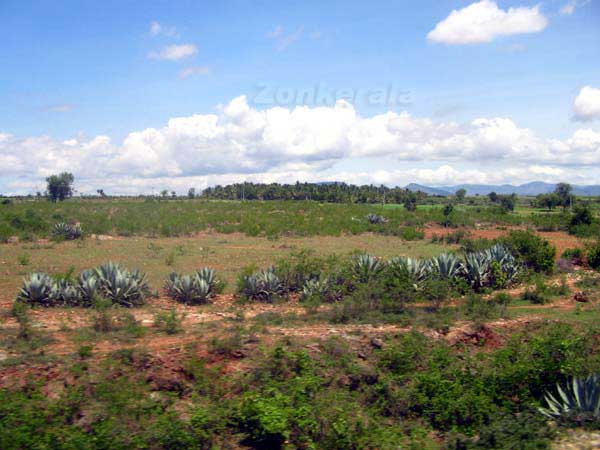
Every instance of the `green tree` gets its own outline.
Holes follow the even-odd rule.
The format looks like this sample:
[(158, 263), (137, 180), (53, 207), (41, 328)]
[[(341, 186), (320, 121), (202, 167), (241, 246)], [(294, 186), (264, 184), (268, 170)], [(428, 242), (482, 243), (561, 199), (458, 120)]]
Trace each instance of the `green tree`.
[(557, 184), (554, 192), (560, 200), (560, 206), (562, 206), (564, 210), (572, 204), (573, 197), (572, 192), (572, 186), (566, 182)]
[(449, 202), (445, 206), (443, 210), (444, 219), (442, 225), (446, 227), (448, 227), (452, 225), (452, 221), (451, 217), (450, 217), (454, 209), (454, 208), (453, 204)]
[(495, 192), (493, 191), (488, 194), (488, 198), (489, 198), (491, 202), (496, 203), (498, 200), (498, 194)]
[(403, 203), (403, 204), (407, 211), (416, 211), (417, 207), (417, 195), (411, 192), (409, 195), (407, 195)]
[(188, 190), (188, 198), (192, 199), (196, 197), (196, 191), (193, 187)]
[(536, 197), (536, 203), (538, 207), (544, 207), (550, 210), (557, 206), (561, 205), (561, 200), (557, 194), (554, 191), (553, 193), (541, 194)]
[(581, 225), (590, 225), (593, 223), (594, 219), (593, 213), (588, 205), (577, 205), (574, 209), (574, 213), (570, 221), (570, 228), (575, 227)]
[(467, 191), (463, 187), (455, 192), (455, 194), (457, 201), (461, 202), (464, 201)]
[(72, 186), (74, 181), (74, 177), (71, 173), (63, 172), (63, 173), (46, 178), (48, 197), (53, 202), (62, 201), (72, 196), (73, 192)]
[(516, 205), (517, 199), (517, 195), (514, 193), (510, 195), (506, 195), (498, 196), (498, 200), (500, 204), (505, 211), (514, 211)]

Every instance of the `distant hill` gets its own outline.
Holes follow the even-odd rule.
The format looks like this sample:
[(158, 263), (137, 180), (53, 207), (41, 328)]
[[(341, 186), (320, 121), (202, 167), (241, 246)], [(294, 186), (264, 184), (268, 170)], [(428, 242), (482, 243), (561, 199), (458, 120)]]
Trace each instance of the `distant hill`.
[(448, 196), (452, 195), (456, 191), (451, 191), (446, 188), (437, 188), (420, 185), (415, 183), (411, 183), (405, 187), (407, 189), (413, 192), (421, 192), (425, 193), (429, 195)]
[[(412, 183), (405, 188), (415, 192), (418, 191), (424, 192), (430, 195), (440, 195), (444, 196), (453, 195), (458, 189), (465, 189), (470, 196), (477, 195), (486, 195), (493, 191), (499, 194), (510, 194), (514, 193), (524, 196), (533, 196), (554, 191), (556, 184), (541, 182), (532, 182), (520, 185), (508, 185), (510, 184), (498, 185), (464, 184), (451, 186), (430, 187)], [(573, 192), (575, 195), (590, 196), (600, 196), (600, 185), (593, 185), (583, 186), (573, 185)]]

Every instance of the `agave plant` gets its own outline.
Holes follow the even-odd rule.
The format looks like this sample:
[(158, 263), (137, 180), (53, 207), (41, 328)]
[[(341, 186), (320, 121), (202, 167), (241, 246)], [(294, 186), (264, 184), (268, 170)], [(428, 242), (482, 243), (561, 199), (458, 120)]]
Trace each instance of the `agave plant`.
[(33, 305), (51, 306), (55, 304), (56, 298), (55, 284), (53, 279), (46, 273), (34, 272), (27, 279), (23, 279), (23, 284), (17, 296), (17, 300)]
[(133, 271), (129, 271), (112, 262), (108, 262), (95, 269), (95, 275), (98, 280), (100, 291), (104, 297), (110, 299), (113, 303), (128, 307), (136, 306), (142, 304), (145, 298), (150, 292), (150, 290), (144, 274), (138, 270)]
[(416, 258), (406, 257), (395, 257), (388, 261), (388, 265), (396, 265), (404, 269), (414, 284), (418, 286), (425, 282), (431, 273), (431, 263), (428, 261)]
[(538, 408), (541, 413), (553, 419), (568, 420), (575, 420), (578, 422), (600, 419), (600, 377), (597, 373), (584, 378), (580, 378), (574, 377), (571, 382), (562, 387), (557, 383), (558, 397), (549, 392), (546, 393), (544, 398), (548, 408)]
[(94, 301), (100, 294), (100, 285), (98, 279), (95, 275), (94, 270), (86, 270), (80, 274), (77, 287), (79, 294), (80, 302), (82, 306), (90, 306)]
[(207, 283), (210, 289), (211, 293), (215, 294), (219, 289), (220, 284), (221, 286), (221, 281), (217, 277), (215, 270), (207, 267), (204, 267), (197, 272), (196, 275)]
[(184, 275), (182, 276), (176, 273), (171, 273), (168, 280), (165, 284), (165, 288), (169, 296), (178, 301), (189, 304), (203, 304), (208, 302), (212, 296), (213, 292), (209, 283), (197, 273), (192, 275)]
[(430, 259), (431, 270), (442, 279), (452, 279), (461, 275), (463, 271), (463, 265), (460, 259), (456, 255), (445, 253)]
[(331, 282), (326, 278), (321, 280), (317, 279), (310, 279), (305, 282), (302, 289), (301, 294), (301, 299), (304, 300), (311, 298), (329, 299), (332, 295)]
[(367, 219), (369, 223), (374, 224), (383, 224), (387, 222), (387, 220), (385, 217), (375, 214), (371, 213), (367, 215)]
[(508, 282), (512, 281), (520, 271), (518, 263), (509, 249), (503, 245), (497, 244), (483, 252), (491, 263), (496, 261), (504, 274)]
[(54, 225), (52, 232), (53, 237), (69, 240), (77, 239), (81, 237), (83, 233), (80, 224), (76, 224), (72, 225), (64, 222), (59, 222)]
[(64, 306), (74, 306), (79, 305), (80, 301), (80, 294), (78, 289), (68, 280), (64, 279), (60, 279), (55, 281), (52, 288), (53, 292), (52, 297), (53, 295), (54, 304)]
[(464, 268), (466, 279), (474, 289), (480, 289), (487, 283), (490, 271), (490, 261), (484, 252), (473, 252), (475, 253), (470, 253), (465, 256), (465, 261)]
[(356, 278), (358, 282), (363, 283), (367, 283), (378, 275), (384, 268), (384, 266), (380, 260), (373, 256), (364, 254), (362, 254), (357, 256), (354, 260), (353, 265), (353, 271)]
[(283, 285), (279, 277), (275, 274), (274, 269), (271, 267), (265, 270), (262, 270), (252, 275), (243, 277), (241, 289), (241, 293), (248, 298), (261, 301), (272, 302), (275, 298), (283, 292)]

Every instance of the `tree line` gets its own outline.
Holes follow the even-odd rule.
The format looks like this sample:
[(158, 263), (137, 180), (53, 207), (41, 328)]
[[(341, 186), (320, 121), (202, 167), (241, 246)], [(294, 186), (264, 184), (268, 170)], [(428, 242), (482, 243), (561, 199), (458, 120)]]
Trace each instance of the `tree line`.
[(223, 186), (219, 185), (202, 190), (201, 196), (209, 199), (232, 200), (310, 200), (335, 203), (364, 203), (368, 204), (389, 203), (411, 205), (426, 197), (427, 193), (419, 192), (413, 192), (405, 188), (368, 185), (360, 186), (338, 182), (330, 183), (304, 183), (286, 184), (272, 183), (268, 184), (247, 182)]

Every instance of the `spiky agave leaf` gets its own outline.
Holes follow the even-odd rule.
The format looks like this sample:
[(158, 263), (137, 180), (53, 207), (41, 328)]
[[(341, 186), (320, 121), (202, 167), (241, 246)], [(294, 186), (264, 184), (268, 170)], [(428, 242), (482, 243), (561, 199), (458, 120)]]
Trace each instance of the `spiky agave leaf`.
[(52, 293), (54, 300), (54, 305), (69, 306), (76, 306), (80, 304), (80, 294), (78, 288), (69, 281), (65, 279), (60, 279), (57, 281), (55, 281), (52, 289), (53, 293)]
[(490, 260), (484, 252), (473, 252), (475, 253), (470, 253), (465, 256), (465, 260), (464, 269), (467, 280), (475, 289), (479, 289), (487, 283), (489, 277), (490, 267)]
[(96, 268), (95, 274), (98, 280), (102, 294), (116, 304), (129, 307), (141, 305), (150, 291), (145, 274), (137, 270), (131, 272), (110, 261)]
[(549, 392), (545, 394), (544, 398), (547, 404), (546, 408), (540, 407), (539, 411), (548, 417), (555, 419), (567, 419), (571, 418), (575, 415), (596, 419), (600, 419), (600, 377), (597, 373), (584, 378), (573, 377), (570, 383), (566, 383), (564, 387), (559, 384), (556, 385), (558, 397)]
[(17, 296), (17, 300), (33, 305), (52, 306), (55, 302), (55, 298), (54, 281), (47, 273), (35, 272), (23, 279), (23, 284)]
[(80, 224), (76, 224), (72, 225), (64, 222), (59, 222), (54, 225), (52, 230), (52, 234), (54, 237), (69, 240), (77, 239), (81, 237), (83, 233)]
[(100, 295), (100, 285), (98, 279), (95, 275), (93, 270), (86, 270), (81, 273), (79, 277), (78, 282), (77, 288), (79, 292), (80, 301), (82, 306), (90, 306), (95, 301), (96, 297)]
[(501, 244), (495, 244), (495, 245), (484, 251), (486, 255), (490, 261), (497, 261), (501, 266), (508, 262), (516, 260), (507, 247)]
[(321, 280), (317, 279), (310, 279), (305, 282), (302, 289), (301, 294), (301, 299), (304, 300), (317, 297), (323, 299), (327, 298), (331, 292), (331, 285), (329, 279), (325, 278)]
[(180, 302), (190, 304), (203, 304), (209, 301), (213, 294), (210, 286), (205, 279), (201, 278), (197, 273), (192, 275), (180, 275), (175, 273), (171, 273), (166, 283), (165, 287), (169, 296)]
[(373, 256), (365, 254), (361, 254), (354, 259), (353, 268), (354, 273), (357, 280), (362, 283), (366, 283), (374, 278), (383, 270), (384, 266), (381, 261), (377, 258)]
[(272, 302), (276, 296), (281, 294), (283, 291), (283, 285), (279, 277), (275, 273), (273, 267), (269, 267), (268, 269), (260, 271), (249, 276), (244, 277), (241, 291), (243, 295), (250, 299), (268, 302)]
[(217, 288), (220, 283), (220, 281), (217, 277), (215, 270), (208, 267), (204, 267), (197, 272), (198, 277), (206, 282), (210, 288), (211, 292), (215, 292)]
[(415, 286), (419, 286), (428, 279), (431, 273), (431, 262), (417, 258), (401, 256), (402, 257), (395, 257), (389, 260), (388, 264), (397, 266), (404, 270), (415, 285)]
[(430, 262), (432, 272), (444, 279), (452, 279), (461, 275), (463, 271), (463, 265), (461, 260), (455, 255), (447, 253), (443, 253), (431, 259)]

